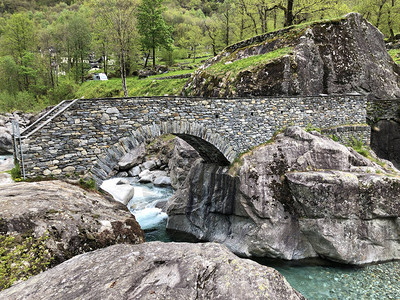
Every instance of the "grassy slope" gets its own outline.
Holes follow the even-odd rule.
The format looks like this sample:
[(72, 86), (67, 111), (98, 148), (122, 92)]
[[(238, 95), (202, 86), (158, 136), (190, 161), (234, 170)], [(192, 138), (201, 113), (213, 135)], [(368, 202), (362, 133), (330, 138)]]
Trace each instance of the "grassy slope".
[[(181, 70), (173, 72), (151, 76), (145, 79), (139, 79), (136, 77), (131, 77), (127, 78), (127, 87), (129, 96), (152, 96), (175, 95), (179, 94), (187, 80), (187, 78), (179, 79), (173, 79), (155, 80), (155, 78), (185, 74), (193, 72), (192, 70)], [(88, 81), (82, 84), (76, 93), (76, 97), (79, 98), (83, 97), (86, 98), (118, 97), (123, 96), (122, 86), (120, 78), (114, 78), (107, 81)]]

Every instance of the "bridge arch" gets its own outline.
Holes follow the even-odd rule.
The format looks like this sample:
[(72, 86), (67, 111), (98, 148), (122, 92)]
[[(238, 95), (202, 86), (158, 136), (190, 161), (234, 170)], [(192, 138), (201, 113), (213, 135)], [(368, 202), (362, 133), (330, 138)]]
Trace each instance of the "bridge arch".
[(91, 172), (94, 178), (98, 183), (110, 177), (115, 167), (123, 155), (134, 149), (142, 143), (149, 142), (162, 135), (171, 134), (176, 136), (184, 140), (194, 148), (204, 160), (205, 162), (218, 164), (223, 166), (228, 165), (235, 159), (238, 154), (235, 150), (230, 140), (211, 130), (198, 123), (183, 121), (175, 121), (171, 122), (162, 122), (158, 124), (147, 125), (140, 127), (132, 132), (130, 136), (123, 137), (116, 143), (110, 147), (103, 153), (98, 156), (98, 160), (92, 168)]

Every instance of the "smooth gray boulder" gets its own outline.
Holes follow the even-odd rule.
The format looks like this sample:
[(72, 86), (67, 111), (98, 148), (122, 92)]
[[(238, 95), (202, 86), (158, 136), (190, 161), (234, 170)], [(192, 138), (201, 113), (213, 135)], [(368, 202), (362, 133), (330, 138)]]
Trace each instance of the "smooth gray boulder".
[(3, 154), (8, 154), (13, 152), (12, 141), (12, 136), (10, 132), (4, 128), (0, 127), (0, 155)]
[(125, 205), (127, 205), (134, 195), (134, 188), (127, 179), (114, 178), (105, 181), (101, 184), (100, 189), (110, 194), (116, 201), (120, 202)]
[(127, 153), (122, 157), (118, 163), (118, 169), (121, 171), (125, 171), (130, 169), (133, 167), (142, 163), (146, 153), (145, 145), (144, 144), (140, 144), (139, 146), (133, 149)]
[(167, 176), (159, 176), (154, 179), (153, 184), (156, 186), (170, 186), (171, 184), (171, 178)]
[(242, 156), (240, 160), (229, 168), (208, 164), (198, 164), (192, 168), (185, 183), (168, 202), (167, 211), (169, 216), (167, 227), (172, 232), (183, 232), (202, 240), (215, 241), (223, 243), (236, 253), (245, 256), (267, 257), (294, 260), (319, 257), (339, 262), (358, 265), (400, 259), (400, 174), (389, 166), (385, 168), (360, 155), (351, 148), (346, 147), (316, 132), (308, 133), (297, 127), (290, 127), (280, 134), (269, 144), (257, 147)]
[(59, 181), (43, 181), (28, 183), (16, 183), (0, 186), (0, 233), (7, 234), (23, 239), (29, 236), (37, 238), (47, 234), (49, 237), (46, 243), (54, 258), (54, 263), (59, 263), (79, 254), (118, 243), (144, 243), (144, 234), (134, 217), (124, 205), (98, 193), (85, 190), (77, 186)]
[(129, 176), (134, 177), (140, 176), (138, 175), (141, 173), (141, 169), (140, 166), (136, 166), (132, 168), (128, 171)]
[(152, 178), (153, 178), (152, 172), (147, 169), (145, 170), (144, 170), (138, 175), (139, 177), (139, 182), (142, 183), (148, 183), (152, 182)]
[(249, 300), (262, 299), (290, 300), (305, 299), (302, 295), (291, 287), (280, 273), (275, 270), (252, 261), (239, 258), (234, 255), (224, 246), (212, 243), (204, 244), (170, 243), (152, 242), (139, 245), (116, 245), (100, 250), (78, 256), (30, 279), (1, 292), (0, 298), (5, 299), (137, 299), (172, 299), (176, 300), (205, 299)]
[(142, 168), (146, 170), (151, 170), (149, 171), (156, 169), (157, 166), (157, 162), (154, 160), (148, 160), (150, 161), (146, 161), (142, 164)]

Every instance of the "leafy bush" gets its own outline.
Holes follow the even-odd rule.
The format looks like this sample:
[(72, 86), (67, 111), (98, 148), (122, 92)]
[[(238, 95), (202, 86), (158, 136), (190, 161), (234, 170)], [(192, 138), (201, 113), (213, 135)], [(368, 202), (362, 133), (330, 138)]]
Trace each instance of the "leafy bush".
[(321, 133), (321, 129), (316, 127), (310, 123), (309, 123), (305, 129), (306, 133), (307, 132), (315, 131)]
[(18, 163), (17, 164), (16, 162), (14, 167), (11, 171), (11, 176), (14, 181), (21, 181), (21, 172), (20, 167)]
[(80, 178), (79, 183), (80, 186), (85, 189), (91, 190), (95, 190), (97, 189), (96, 184), (96, 183), (92, 178), (88, 180), (83, 180), (85, 179)]
[(0, 234), (0, 291), (9, 287), (16, 281), (28, 279), (31, 276), (38, 274), (47, 268), (53, 259), (49, 250), (46, 245), (46, 240), (49, 238), (47, 234), (39, 238), (30, 237), (23, 238)]
[(64, 100), (73, 99), (75, 98), (75, 94), (78, 88), (78, 85), (72, 80), (65, 77), (60, 77), (59, 80), (58, 84), (54, 88), (49, 91), (47, 96), (49, 100), (49, 105), (55, 105)]
[(360, 140), (355, 139), (357, 138), (352, 137), (349, 145), (358, 153), (362, 155), (367, 158), (370, 158), (371, 156), (368, 149), (364, 147), (364, 145), (362, 141)]

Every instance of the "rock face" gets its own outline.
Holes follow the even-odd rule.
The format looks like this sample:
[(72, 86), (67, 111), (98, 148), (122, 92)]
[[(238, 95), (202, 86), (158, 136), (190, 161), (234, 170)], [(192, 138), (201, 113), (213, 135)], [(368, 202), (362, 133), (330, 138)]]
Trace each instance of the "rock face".
[[(226, 96), (301, 95), (338, 94), (357, 92), (368, 93), (370, 98), (391, 98), (400, 97), (400, 67), (395, 63), (386, 51), (382, 33), (358, 14), (352, 13), (341, 19), (317, 23), (301, 27), (286, 28), (274, 33), (270, 33), (244, 41), (226, 48), (221, 54), (210, 60), (196, 72), (184, 87), (183, 94), (194, 96)], [(257, 62), (248, 63), (250, 57)]]
[(86, 191), (76, 186), (57, 181), (45, 181), (47, 182), (24, 183), (17, 183), (0, 186), (0, 233), (21, 236), (30, 235), (37, 238), (47, 234), (50, 236), (46, 243), (54, 258), (54, 263), (59, 263), (81, 253), (119, 243), (139, 243), (144, 242), (144, 234), (134, 217), (124, 205), (104, 197), (96, 193)]
[(199, 164), (192, 168), (185, 184), (168, 203), (167, 212), (169, 216), (167, 227), (171, 232), (185, 232), (201, 240), (217, 241), (225, 244), (234, 252), (245, 256), (268, 257), (296, 260), (306, 258), (319, 257), (347, 264), (361, 264), (400, 259), (400, 173), (384, 168), (362, 156), (353, 150), (315, 132), (309, 134), (297, 127), (290, 127), (283, 134), (278, 134), (272, 143), (258, 147), (241, 157), (240, 161), (228, 168), (223, 168), (215, 165)]
[(180, 138), (176, 138), (174, 141), (174, 147), (173, 152), (168, 162), (168, 166), (170, 171), (171, 185), (176, 189), (180, 187), (184, 182), (191, 168), (195, 163), (196, 161), (201, 160), (199, 153), (191, 146)]
[(135, 177), (139, 183), (152, 183), (159, 186), (171, 186), (176, 189), (183, 183), (192, 165), (200, 156), (196, 150), (180, 138), (171, 136), (165, 136), (156, 140), (152, 143), (146, 146), (143, 143), (123, 156), (114, 168), (117, 172), (110, 174), (120, 177)]
[(167, 243), (153, 242), (140, 245), (117, 245), (78, 256), (30, 279), (1, 292), (0, 298), (5, 299), (154, 299), (241, 299), (285, 299), (292, 300), (305, 298), (291, 287), (282, 276), (274, 269), (260, 265), (252, 261), (238, 258), (221, 245), (211, 243), (205, 244)]
[(381, 120), (374, 124), (372, 128), (371, 137), (371, 146), (379, 157), (389, 160), (396, 166), (396, 168), (400, 169), (400, 115), (399, 116), (399, 121), (391, 120)]
[(0, 154), (8, 154), (13, 152), (12, 145), (12, 125), (11, 120), (14, 119), (19, 123), (21, 132), (24, 127), (30, 124), (30, 120), (33, 115), (31, 114), (26, 114), (17, 112), (13, 112), (15, 113), (0, 114)]

